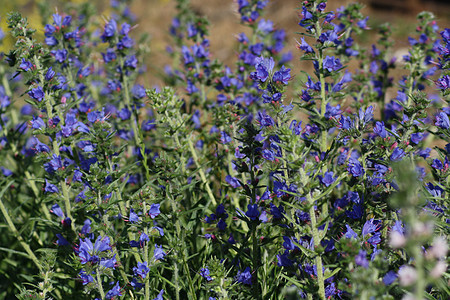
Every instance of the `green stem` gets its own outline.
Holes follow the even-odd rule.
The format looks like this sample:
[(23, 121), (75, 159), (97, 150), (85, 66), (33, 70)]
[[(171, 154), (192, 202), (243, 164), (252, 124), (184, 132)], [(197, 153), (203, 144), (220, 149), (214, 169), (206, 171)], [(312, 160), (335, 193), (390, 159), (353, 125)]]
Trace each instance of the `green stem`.
[[(3, 203), (2, 199), (0, 197), (0, 209), (2, 212), (10, 229), (16, 237), (21, 245), (27, 253), (29, 257), (36, 265), (41, 271), (42, 267), (39, 261), (30, 247), (24, 240), (15, 226), (10, 217), (6, 208)], [(12, 180), (7, 186), (7, 187), (13, 183)]]
[[(314, 251), (316, 247), (320, 246), (320, 240), (319, 233), (317, 227), (317, 222), (315, 214), (314, 203), (309, 193), (308, 192), (307, 196), (310, 207), (310, 211), (309, 212), (311, 220), (311, 228), (314, 241)], [(323, 269), (323, 265), (321, 257), (321, 256), (316, 254), (315, 260), (316, 264), (317, 273), (319, 290), (319, 295), (320, 299), (326, 299), (325, 294), (324, 279), (322, 267)]]
[(211, 202), (214, 206), (217, 205), (217, 202), (212, 191), (206, 178), (205, 174), (198, 161), (198, 157), (195, 149), (191, 139), (188, 138), (187, 140), (190, 151), (192, 155), (194, 161), (197, 167), (202, 181), (205, 186), (207, 192)]
[(100, 268), (98, 267), (96, 271), (97, 283), (98, 289), (100, 293), (101, 297), (102, 300), (105, 299), (105, 294), (103, 289), (102, 282), (100, 274)]

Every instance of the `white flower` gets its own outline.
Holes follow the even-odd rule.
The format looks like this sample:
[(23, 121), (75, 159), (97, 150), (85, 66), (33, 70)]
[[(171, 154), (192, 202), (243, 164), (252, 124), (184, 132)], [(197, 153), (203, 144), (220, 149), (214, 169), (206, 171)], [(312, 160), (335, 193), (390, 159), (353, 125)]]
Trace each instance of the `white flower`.
[(405, 286), (409, 286), (413, 284), (417, 281), (417, 274), (416, 269), (410, 266), (404, 266), (399, 269), (398, 274), (400, 285)]
[(391, 230), (389, 238), (390, 236), (389, 242), (390, 246), (395, 249), (404, 247), (406, 243), (406, 239), (404, 235), (396, 231), (392, 231)]
[(431, 271), (430, 274), (431, 277), (436, 278), (436, 279), (441, 277), (441, 276), (447, 269), (447, 264), (443, 261), (439, 261)]
[(431, 255), (438, 259), (445, 257), (447, 255), (448, 247), (448, 243), (444, 236), (439, 236), (434, 238), (433, 244), (430, 250), (429, 251)]

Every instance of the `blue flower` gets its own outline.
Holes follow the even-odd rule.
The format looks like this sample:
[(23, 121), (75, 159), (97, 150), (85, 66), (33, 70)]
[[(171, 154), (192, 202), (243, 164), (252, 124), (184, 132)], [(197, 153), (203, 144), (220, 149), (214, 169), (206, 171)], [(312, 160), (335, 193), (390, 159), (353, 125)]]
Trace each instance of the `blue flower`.
[(338, 58), (336, 59), (333, 55), (332, 57), (328, 56), (326, 56), (323, 62), (323, 68), (327, 70), (330, 72), (336, 71), (342, 68), (343, 67), (339, 59)]
[(349, 163), (347, 169), (350, 174), (355, 177), (358, 177), (364, 174), (365, 172), (362, 166), (358, 160), (351, 157), (349, 160)]
[(277, 265), (279, 266), (288, 267), (292, 266), (294, 262), (290, 259), (289, 258), (289, 251), (287, 250), (285, 250), (283, 254), (277, 254), (277, 258), (278, 262)]
[(144, 262), (138, 262), (137, 267), (133, 267), (133, 271), (136, 276), (140, 276), (142, 278), (146, 278), (146, 276), (150, 270), (148, 267), (148, 263), (146, 261)]
[(45, 186), (44, 191), (48, 193), (58, 193), (59, 191), (60, 190), (56, 187), (57, 186), (51, 183), (46, 179), (45, 181), (46, 185)]
[(163, 259), (166, 255), (167, 254), (163, 251), (162, 246), (163, 245), (159, 246), (155, 244), (155, 246), (153, 258), (155, 261), (158, 260), (159, 260)]
[(350, 239), (352, 238), (357, 239), (358, 236), (357, 235), (347, 223), (346, 225), (347, 231), (345, 232), (344, 237)]
[(256, 220), (259, 217), (260, 213), (258, 209), (258, 205), (256, 204), (248, 204), (247, 208), (248, 208), (247, 212), (244, 214), (252, 220)]
[(23, 58), (22, 57), (22, 61), (20, 65), (19, 64), (19, 68), (23, 69), (24, 71), (28, 71), (33, 68), (33, 64), (31, 62), (27, 61)]
[(99, 259), (97, 255), (101, 252), (108, 251), (112, 249), (110, 245), (110, 240), (108, 236), (106, 236), (103, 238), (100, 236), (96, 239), (94, 246), (88, 237), (83, 240), (80, 239), (80, 245), (78, 251), (78, 255), (81, 259), (81, 263), (84, 264), (90, 261), (95, 263), (99, 261)]
[(387, 272), (383, 278), (383, 282), (385, 285), (389, 285), (393, 283), (396, 279), (398, 277), (397, 273), (391, 270), (392, 271)]
[(248, 267), (243, 271), (239, 271), (235, 278), (236, 281), (247, 285), (251, 285), (252, 283), (251, 279), (252, 279), (251, 271), (250, 267)]
[(265, 59), (262, 55), (261, 57), (257, 57), (255, 60), (255, 65), (256, 71), (252, 73), (251, 73), (250, 77), (254, 80), (259, 80), (263, 82), (264, 82), (269, 78), (269, 74), (273, 71), (274, 65), (274, 61), (272, 57), (266, 58)]
[(324, 176), (320, 178), (322, 183), (323, 184), (327, 187), (328, 187), (332, 184), (333, 184), (336, 179), (332, 176), (335, 174), (331, 171), (327, 172), (325, 172)]
[(160, 204), (152, 204), (149, 210), (148, 215), (153, 219), (159, 215), (160, 213)]
[(448, 75), (446, 75), (438, 79), (436, 84), (437, 88), (442, 90), (446, 90), (450, 88), (450, 76)]
[(164, 289), (162, 289), (159, 293), (156, 298), (152, 299), (155, 300), (163, 300)]
[(435, 125), (443, 129), (449, 129), (450, 127), (450, 121), (448, 115), (444, 112), (439, 112), (438, 116), (437, 114), (436, 116), (436, 120)]
[(304, 53), (314, 53), (314, 51), (312, 47), (307, 43), (306, 42), (304, 38), (302, 37), (301, 39), (301, 43), (300, 44), (297, 40), (297, 47), (302, 50), (306, 52)]
[(402, 159), (405, 154), (404, 150), (400, 148), (396, 147), (390, 157), (390, 160), (393, 161), (398, 161)]
[(79, 273), (79, 275), (82, 281), (83, 285), (87, 285), (89, 283), (94, 281), (93, 277), (89, 274), (88, 274), (83, 270), (82, 269)]
[(212, 281), (213, 280), (211, 276), (210, 275), (210, 271), (207, 266), (206, 268), (201, 268), (200, 271), (200, 275), (208, 281)]
[(116, 296), (121, 296), (123, 295), (120, 289), (121, 289), (119, 285), (119, 281), (117, 281), (116, 285), (110, 290), (105, 294), (106, 299), (112, 299)]
[(355, 261), (356, 265), (363, 266), (361, 267), (368, 268), (369, 264), (369, 262), (366, 257), (367, 256), (367, 252), (362, 250), (360, 250), (358, 255), (356, 256), (355, 257)]
[(114, 36), (117, 31), (117, 22), (113, 19), (111, 19), (105, 26), (104, 31), (101, 37), (103, 41), (106, 41), (106, 39)]
[(32, 98), (40, 102), (43, 100), (45, 95), (42, 87), (40, 86), (37, 87), (28, 92), (28, 95)]
[(135, 213), (133, 208), (131, 208), (130, 211), (129, 220), (131, 223), (135, 223), (140, 221), (139, 216)]
[(288, 79), (289, 81), (291, 77), (290, 72), (291, 69), (286, 69), (284, 65), (283, 65), (280, 70), (274, 73), (272, 80), (276, 83), (280, 82), (281, 83), (285, 85), (289, 84), (288, 83)]

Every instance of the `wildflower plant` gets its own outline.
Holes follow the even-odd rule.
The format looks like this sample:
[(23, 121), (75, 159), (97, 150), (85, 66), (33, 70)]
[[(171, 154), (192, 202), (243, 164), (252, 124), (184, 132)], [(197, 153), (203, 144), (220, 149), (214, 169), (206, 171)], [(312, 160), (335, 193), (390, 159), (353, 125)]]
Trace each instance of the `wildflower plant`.
[[(249, 34), (237, 33), (236, 64), (227, 67), (211, 53), (207, 19), (195, 13), (187, 0), (176, 0), (178, 11), (169, 30), (174, 42), (167, 50), (172, 61), (163, 78), (166, 86), (156, 88), (141, 79), (145, 49), (135, 38), (135, 19), (126, 1), (111, 1), (111, 16), (100, 22), (91, 4), (81, 4), (74, 10), (55, 12), (45, 20), (42, 40), (19, 13), (8, 14), (8, 27), (15, 44), (8, 53), (0, 53), (0, 207), (5, 234), (0, 237), (0, 297), (59, 299), (79, 297), (102, 299), (406, 299), (448, 299), (448, 232), (450, 133), (450, 76), (449, 67), (450, 29), (440, 29), (432, 13), (419, 13), (417, 30), (409, 39), (409, 53), (403, 57), (391, 57), (393, 41), (388, 23), (373, 29), (369, 18), (361, 15), (362, 4), (353, 4), (329, 12), (326, 1), (299, 1), (297, 53), (285, 53), (286, 33), (263, 16), (269, 1), (255, 0), (236, 0), (239, 21)], [(311, 73), (296, 71), (288, 62), (295, 57), (310, 63)], [(358, 38), (370, 30), (377, 30), (378, 40), (367, 47)], [(20, 272), (10, 272), (20, 264)]]

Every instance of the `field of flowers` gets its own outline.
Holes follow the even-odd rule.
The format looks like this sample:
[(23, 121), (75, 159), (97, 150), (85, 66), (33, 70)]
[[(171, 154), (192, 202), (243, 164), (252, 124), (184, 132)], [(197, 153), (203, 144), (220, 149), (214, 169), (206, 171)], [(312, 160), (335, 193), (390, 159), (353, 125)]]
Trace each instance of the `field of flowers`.
[[(238, 46), (233, 65), (226, 65), (210, 52), (209, 21), (193, 10), (188, 0), (175, 0), (177, 11), (169, 28), (172, 41), (165, 51), (171, 63), (160, 76), (163, 86), (142, 80), (149, 71), (143, 62), (151, 47), (145, 37), (135, 38), (136, 20), (127, 0), (112, 0), (109, 17), (102, 18), (91, 2), (63, 5), (46, 20), (42, 37), (18, 11), (7, 15), (8, 32), (0, 31), (0, 41), (13, 38), (13, 45), (0, 56), (0, 299), (417, 299), (449, 299), (448, 249), (450, 193), (450, 29), (441, 28), (432, 13), (422, 12), (417, 17), (417, 27), (407, 40), (408, 52), (398, 58), (393, 55), (394, 40), (390, 24), (373, 25), (358, 3), (330, 11), (325, 0), (298, 1), (298, 31), (295, 54), (285, 51), (286, 32), (264, 16), (268, 0), (235, 0), (237, 13), (246, 33), (236, 32)], [(312, 72), (292, 68), (291, 60), (299, 55)], [(377, 39), (359, 43), (370, 31)]]

